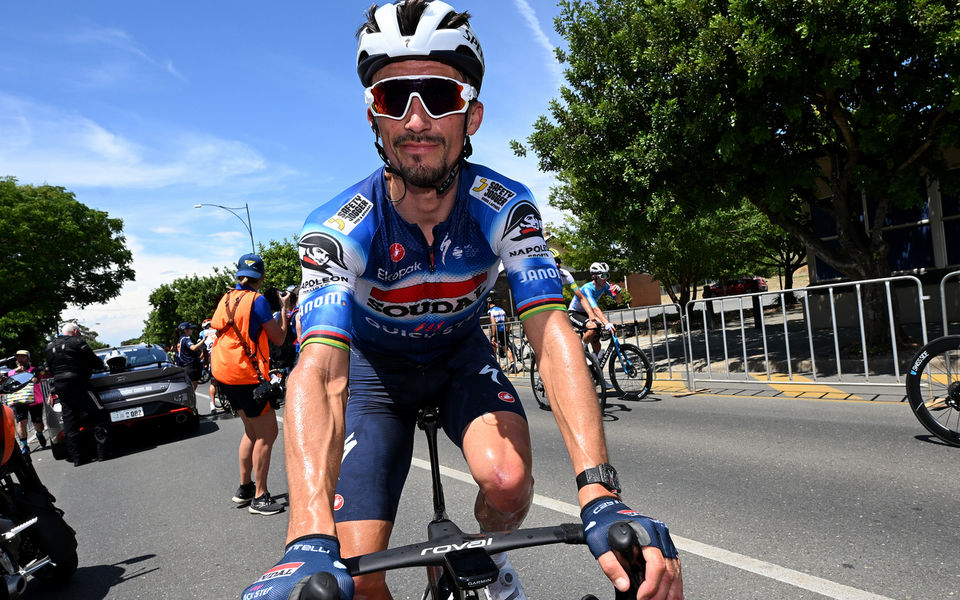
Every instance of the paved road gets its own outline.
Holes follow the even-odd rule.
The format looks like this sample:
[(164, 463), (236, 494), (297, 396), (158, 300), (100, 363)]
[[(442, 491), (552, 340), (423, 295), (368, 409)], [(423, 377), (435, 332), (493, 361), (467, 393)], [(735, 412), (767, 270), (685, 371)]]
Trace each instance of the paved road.
[[(610, 401), (606, 433), (631, 506), (668, 521), (682, 551), (688, 598), (764, 599), (857, 598), (938, 599), (960, 596), (960, 546), (957, 450), (931, 440), (903, 404), (710, 395), (679, 397), (662, 392), (644, 402)], [(80, 541), (80, 568), (69, 588), (55, 591), (33, 582), (26, 597), (51, 600), (231, 598), (280, 557), (286, 525), (285, 514), (264, 518), (233, 507), (230, 498), (237, 484), (235, 447), (242, 430), (238, 419), (204, 420), (199, 433), (186, 439), (139, 437), (119, 459), (74, 468), (42, 451), (34, 454), (38, 471), (59, 500)], [(526, 523), (531, 526), (576, 520), (574, 480), (551, 414), (537, 409), (528, 390), (518, 378), (520, 396), (528, 410), (534, 447), (538, 499)], [(512, 553), (531, 598), (576, 600), (588, 592), (607, 599), (613, 594), (583, 547), (553, 547)], [(407, 542), (422, 538), (430, 510), (429, 477), (421, 465), (427, 450), (418, 439), (416, 463), (408, 479), (395, 540)], [(469, 530), (475, 486), (456, 478), (467, 470), (457, 451), (445, 441), (441, 449), (442, 462), (452, 470), (443, 480), (452, 518)], [(417, 571), (392, 575), (397, 598), (419, 598), (422, 575)], [(274, 455), (270, 490), (277, 496), (286, 491), (281, 443)]]

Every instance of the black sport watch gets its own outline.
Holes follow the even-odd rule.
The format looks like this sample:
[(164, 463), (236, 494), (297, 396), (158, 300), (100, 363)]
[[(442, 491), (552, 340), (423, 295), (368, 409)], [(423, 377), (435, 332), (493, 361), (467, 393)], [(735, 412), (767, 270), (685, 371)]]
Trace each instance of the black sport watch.
[(619, 494), (621, 489), (617, 473), (614, 467), (608, 463), (604, 463), (595, 467), (589, 468), (577, 475), (576, 480), (578, 490), (587, 485), (594, 484), (599, 484), (611, 491)]

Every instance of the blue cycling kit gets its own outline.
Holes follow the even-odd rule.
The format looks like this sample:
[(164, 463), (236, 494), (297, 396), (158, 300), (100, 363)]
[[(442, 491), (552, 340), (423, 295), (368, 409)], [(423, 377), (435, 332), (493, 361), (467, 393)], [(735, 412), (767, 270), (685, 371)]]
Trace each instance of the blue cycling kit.
[(299, 242), (303, 271), (300, 299), (301, 351), (317, 342), (350, 351), (349, 396), (345, 416), (345, 444), (334, 504), (336, 522), (363, 520), (393, 521), (411, 460), (417, 410), (426, 400), (440, 404), (444, 432), (458, 446), (467, 426), (484, 413), (507, 412), (525, 415), (514, 388), (501, 369), (479, 323), (486, 309), (485, 298), (496, 282), (502, 261), (521, 321), (542, 311), (565, 309), (556, 264), (543, 238), (539, 213), (528, 188), (487, 168), (462, 161), (455, 202), (446, 220), (433, 228), (433, 244), (428, 243), (419, 226), (406, 222), (391, 204), (382, 167), (308, 216)]
[(303, 269), (299, 306), (301, 314), (301, 349), (312, 343), (322, 343), (346, 349), (352, 346), (405, 356), (422, 363), (441, 355), (466, 337), (477, 326), (484, 307), (483, 299), (496, 282), (502, 260), (521, 321), (543, 310), (563, 310), (563, 300), (555, 262), (543, 238), (540, 216), (528, 188), (487, 168), (463, 161), (455, 203), (447, 219), (433, 228), (433, 244), (428, 244), (419, 226), (404, 221), (391, 204), (382, 167), (309, 215), (300, 238), (300, 258)]
[[(605, 294), (609, 295), (613, 298), (613, 293), (611, 292), (609, 282), (605, 281), (599, 289), (596, 285), (594, 280), (592, 280), (579, 288), (583, 293), (592, 308), (598, 308), (598, 300)], [(580, 300), (579, 296), (574, 295), (568, 310), (574, 312), (586, 312)]]
[(493, 306), (488, 310), (488, 314), (491, 320), (496, 326), (497, 331), (501, 333), (504, 329), (507, 317), (506, 313), (501, 307)]
[(634, 529), (642, 546), (653, 546), (659, 549), (665, 558), (676, 558), (678, 554), (667, 527), (663, 522), (648, 517), (627, 507), (623, 502), (611, 497), (601, 497), (590, 502), (580, 511), (588, 546), (595, 558), (597, 558), (611, 549), (607, 536), (608, 529), (616, 522), (625, 521)]

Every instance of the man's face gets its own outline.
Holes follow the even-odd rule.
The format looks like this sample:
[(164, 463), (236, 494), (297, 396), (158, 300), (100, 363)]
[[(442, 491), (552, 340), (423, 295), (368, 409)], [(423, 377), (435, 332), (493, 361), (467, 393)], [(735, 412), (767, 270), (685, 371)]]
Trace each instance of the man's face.
[(27, 355), (19, 354), (15, 356), (17, 364), (25, 367), (30, 365), (30, 359)]
[[(471, 135), (476, 132), (482, 120), (483, 106), (475, 100), (465, 114), (453, 114), (436, 120), (427, 114), (418, 97), (414, 97), (407, 113), (402, 119), (376, 118), (368, 111), (368, 120), (376, 119), (384, 149), (390, 161), (401, 173), (407, 184), (419, 187), (435, 187), (446, 178), (462, 151), (464, 140), (464, 124), (466, 119), (466, 133)], [(390, 77), (417, 75), (436, 75), (464, 81), (463, 75), (453, 67), (433, 61), (417, 60), (408, 60), (388, 64), (377, 72), (373, 79), (373, 84)]]

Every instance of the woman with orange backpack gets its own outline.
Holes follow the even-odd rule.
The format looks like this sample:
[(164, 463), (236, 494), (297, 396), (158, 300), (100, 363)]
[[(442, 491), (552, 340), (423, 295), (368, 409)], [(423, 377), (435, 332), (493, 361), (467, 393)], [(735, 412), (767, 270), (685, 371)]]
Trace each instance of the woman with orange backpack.
[(263, 283), (264, 262), (257, 254), (245, 254), (238, 260), (237, 286), (222, 297), (211, 320), (212, 327), (217, 331), (217, 340), (211, 351), (211, 371), (219, 389), (239, 415), (244, 425), (244, 433), (239, 448), (240, 486), (232, 500), (242, 506), (249, 503), (249, 513), (269, 515), (281, 512), (284, 507), (272, 499), (266, 487), (272, 449), (279, 430), (275, 410), (279, 405), (269, 383), (270, 359), (269, 341), (278, 346), (286, 338), (291, 297), (288, 293), (280, 294), (282, 309), (275, 320), (267, 299), (258, 292)]

